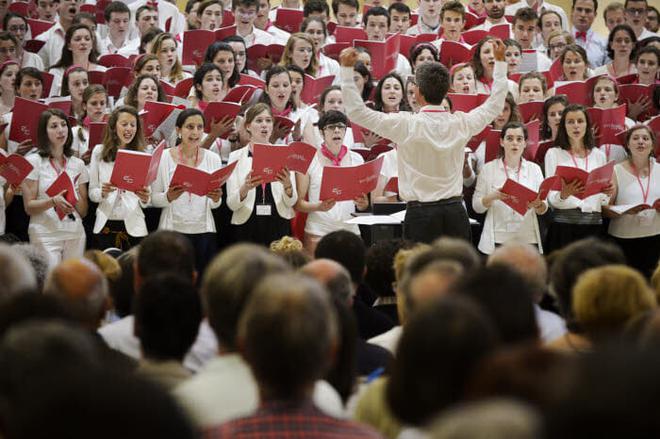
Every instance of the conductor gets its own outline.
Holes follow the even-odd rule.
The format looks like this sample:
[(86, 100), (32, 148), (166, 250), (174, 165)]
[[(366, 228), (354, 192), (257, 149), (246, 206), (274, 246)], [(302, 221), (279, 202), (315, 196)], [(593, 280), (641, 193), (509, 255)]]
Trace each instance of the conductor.
[(369, 109), (364, 103), (353, 80), (353, 67), (357, 60), (357, 51), (353, 48), (344, 49), (340, 54), (341, 72), (341, 83), (344, 105), (351, 121), (397, 144), (399, 189), (400, 197), (407, 202), (404, 224), (404, 238), (428, 243), (441, 236), (451, 236), (471, 240), (471, 233), (468, 216), (462, 202), (462, 175), (465, 147), (471, 137), (479, 133), (500, 114), (503, 108), (507, 91), (507, 65), (504, 58), (505, 46), (499, 39), (494, 44), (494, 69), (492, 91), (488, 99), (479, 107), (468, 113), (459, 112), (449, 113), (442, 110), (440, 106), (449, 88), (449, 73), (446, 67), (437, 62), (424, 63), (416, 69), (414, 92), (421, 109), (418, 113), (403, 112), (386, 114)]

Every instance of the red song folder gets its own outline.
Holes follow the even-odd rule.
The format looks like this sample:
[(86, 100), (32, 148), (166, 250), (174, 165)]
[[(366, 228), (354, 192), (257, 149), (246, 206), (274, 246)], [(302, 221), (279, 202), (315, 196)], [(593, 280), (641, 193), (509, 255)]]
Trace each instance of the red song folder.
[(440, 62), (446, 66), (449, 70), (454, 65), (461, 63), (469, 62), (472, 56), (471, 50), (462, 43), (447, 40), (443, 40), (440, 50)]
[(410, 55), (411, 49), (415, 46), (420, 43), (429, 43), (438, 39), (438, 35), (431, 33), (423, 33), (415, 36), (411, 35), (406, 35), (400, 34), (399, 36), (400, 44), (399, 49), (399, 53), (410, 59)]
[(646, 96), (649, 102), (648, 109), (638, 116), (637, 121), (644, 121), (657, 115), (657, 111), (654, 107), (653, 102), (653, 94), (656, 84), (642, 85), (636, 84), (619, 85), (619, 103), (626, 103), (629, 108), (631, 104), (637, 102), (642, 96)]
[(88, 149), (93, 150), (95, 146), (102, 143), (105, 134), (105, 130), (108, 124), (104, 122), (91, 122), (89, 128)]
[(115, 67), (121, 67), (132, 68), (133, 64), (130, 59), (120, 54), (106, 54), (99, 57), (98, 62), (99, 64), (104, 66), (108, 68)]
[(564, 166), (557, 166), (555, 174), (567, 182), (578, 180), (585, 186), (584, 191), (575, 197), (582, 199), (601, 192), (611, 183), (613, 170), (615, 162), (611, 161), (605, 165), (595, 169), (590, 172), (585, 171), (579, 168)]
[(518, 213), (524, 216), (528, 209), (528, 204), (536, 199), (538, 195), (536, 192), (517, 182), (511, 179), (507, 179), (502, 187), (501, 192), (502, 192), (510, 196), (502, 200), (502, 201)]
[(303, 15), (303, 10), (279, 7), (276, 12), (275, 25), (279, 28), (284, 30), (289, 33), (294, 33), (299, 32), (300, 26), (304, 18)]
[(182, 186), (184, 190), (199, 196), (205, 196), (210, 192), (221, 187), (231, 175), (238, 162), (236, 161), (211, 173), (209, 173), (186, 165), (178, 164), (170, 182), (170, 186)]
[(534, 119), (541, 121), (544, 117), (543, 111), (544, 101), (531, 101), (517, 105), (521, 115), (524, 123), (526, 123)]
[(555, 94), (558, 95), (564, 94), (570, 97), (570, 103), (575, 103), (589, 107), (593, 101), (593, 88), (595, 84), (602, 75), (598, 75), (590, 78), (584, 81), (576, 81), (566, 82), (562, 81), (555, 84)]
[(611, 144), (618, 144), (618, 138), (617, 134), (625, 129), (626, 105), (625, 104), (612, 108), (604, 109), (592, 107), (588, 108), (587, 111), (591, 120), (594, 133), (598, 134), (595, 139), (596, 145)]
[(385, 193), (386, 192), (392, 192), (397, 193), (399, 192), (398, 183), (398, 177), (393, 177), (389, 179), (384, 188)]
[(53, 22), (43, 20), (28, 18), (27, 20), (29, 28), (30, 28), (31, 36), (33, 39), (50, 29), (55, 23)]
[(265, 89), (265, 82), (259, 78), (257, 78), (247, 74), (242, 73), (241, 72), (239, 81), (239, 85), (248, 85), (253, 86), (257, 88)]
[(163, 80), (160, 80), (160, 83), (166, 95), (175, 96), (186, 99), (188, 97), (190, 90), (193, 85), (193, 78), (187, 78), (178, 82), (175, 86)]
[(642, 210), (653, 209), (660, 209), (660, 199), (656, 199), (652, 204), (641, 203), (641, 204), (614, 205), (608, 206), (609, 210), (612, 210), (620, 215), (625, 214), (634, 209), (642, 208)]
[(32, 171), (33, 167), (28, 160), (27, 160), (22, 156), (18, 154), (7, 154), (4, 150), (0, 149), (0, 168), (4, 165), (4, 169), (0, 172), (0, 176), (4, 177), (11, 185), (20, 185), (27, 176)]
[[(64, 191), (64, 198), (71, 206), (75, 206), (77, 203), (77, 197), (74, 186), (74, 182), (66, 171), (60, 173), (56, 179), (46, 191), (46, 193), (49, 197), (53, 197)], [(64, 219), (67, 216), (60, 209), (56, 208), (56, 212), (60, 220)]]
[(484, 163), (487, 163), (498, 158), (500, 150), (500, 141), (501, 131), (492, 129), (486, 134), (485, 142)]
[(527, 147), (524, 153), (525, 158), (536, 163), (541, 164), (544, 162), (544, 159), (547, 152), (553, 145), (555, 141), (549, 140), (545, 140), (547, 141), (532, 143), (528, 143)]
[(368, 40), (368, 37), (366, 33), (363, 29), (358, 27), (336, 26), (334, 34), (336, 43), (350, 43), (352, 44), (354, 40)]
[(16, 97), (13, 112), (9, 135), (9, 139), (18, 143), (31, 139), (35, 145), (37, 141), (37, 134), (38, 124), (41, 113), (48, 108), (45, 104), (35, 101)]
[(337, 201), (352, 200), (364, 194), (367, 194), (374, 190), (377, 184), (384, 158), (382, 156), (374, 160), (357, 166), (345, 167), (341, 167), (327, 166), (323, 168), (323, 173), (319, 199), (322, 201), (332, 199)]
[[(151, 101), (146, 101), (144, 105), (144, 112), (141, 116), (143, 123), (143, 130), (145, 138), (150, 138), (160, 128), (167, 128), (160, 131), (166, 133), (174, 127), (174, 120), (185, 107), (171, 104), (165, 102)], [(167, 125), (165, 121), (169, 122)]]
[(479, 17), (475, 14), (471, 12), (467, 11), (466, 10), (465, 17), (465, 29), (470, 29), (476, 26), (483, 24), (485, 21), (486, 17)]
[(389, 73), (396, 68), (399, 52), (399, 34), (393, 34), (384, 41), (354, 40), (352, 44), (356, 47), (366, 47), (371, 55), (371, 66), (372, 74), (375, 79), (379, 79)]
[[(232, 120), (236, 118), (240, 112), (241, 108), (240, 104), (229, 102), (210, 102), (204, 111), (204, 117), (206, 122), (205, 127), (205, 132), (209, 133), (211, 129), (211, 124), (227, 117), (231, 118)], [(229, 131), (221, 136), (223, 138), (227, 138)]]
[(350, 42), (336, 42), (338, 43), (333, 43), (325, 45), (322, 49), (324, 55), (337, 61), (342, 50), (346, 48), (351, 47), (352, 43)]
[(272, 44), (268, 45), (256, 44), (247, 48), (247, 62), (248, 68), (257, 72), (258, 74), (261, 70), (258, 66), (258, 59), (263, 58), (269, 58), (273, 64), (278, 64), (284, 52), (284, 46), (280, 44)]
[(154, 151), (152, 155), (142, 152), (122, 149), (118, 150), (110, 180), (111, 184), (119, 189), (123, 189), (129, 191), (134, 192), (152, 184), (156, 178), (161, 158), (165, 148), (165, 141), (162, 141)]
[(88, 76), (90, 84), (98, 84), (103, 85), (110, 96), (117, 97), (119, 96), (122, 89), (130, 84), (134, 78), (130, 67), (112, 67), (104, 72), (96, 71), (89, 71)]
[(256, 87), (248, 85), (241, 85), (239, 84), (232, 88), (223, 99), (223, 102), (230, 102), (240, 104), (249, 101), (252, 97), (257, 89)]
[(275, 145), (257, 144), (253, 145), (252, 177), (262, 177), (263, 183), (268, 183), (276, 180), (277, 175), (284, 167), (305, 175), (317, 150), (313, 146), (303, 142), (294, 142), (289, 145)]
[(227, 37), (236, 34), (236, 25), (223, 27), (214, 31), (197, 29), (184, 32), (182, 54), (182, 65), (200, 65), (203, 61), (207, 48), (216, 41), (221, 41)]
[(24, 44), (24, 49), (29, 52), (37, 54), (45, 44), (45, 41), (33, 39), (31, 40), (27, 40)]
[(315, 78), (309, 75), (305, 75), (303, 89), (301, 93), (301, 100), (307, 104), (311, 105), (317, 103), (322, 92), (327, 88), (331, 86), (334, 80), (335, 76), (331, 75), (324, 76), (319, 78)]
[(452, 103), (453, 111), (469, 112), (481, 105), (487, 100), (488, 96), (487, 94), (470, 94), (448, 93), (448, 97), (450, 98)]

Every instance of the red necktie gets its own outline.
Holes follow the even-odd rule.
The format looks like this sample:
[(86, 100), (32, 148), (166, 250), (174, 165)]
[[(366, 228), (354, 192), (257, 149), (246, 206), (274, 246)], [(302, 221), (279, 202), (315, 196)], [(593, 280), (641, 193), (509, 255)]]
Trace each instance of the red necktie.
[(586, 41), (587, 33), (583, 31), (577, 31), (575, 35), (576, 40), (582, 39), (582, 40)]

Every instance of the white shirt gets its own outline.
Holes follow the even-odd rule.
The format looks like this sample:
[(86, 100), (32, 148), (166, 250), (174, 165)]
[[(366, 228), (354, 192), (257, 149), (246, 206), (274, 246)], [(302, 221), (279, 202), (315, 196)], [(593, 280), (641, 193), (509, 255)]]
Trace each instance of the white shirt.
[[(660, 197), (660, 164), (651, 159), (651, 169), (650, 176), (639, 179), (622, 165), (624, 164), (616, 164), (614, 170), (614, 178), (616, 178), (618, 188), (617, 195), (614, 205), (640, 204), (644, 202), (640, 182), (645, 191), (649, 187), (649, 193), (645, 203), (651, 205)], [(660, 234), (660, 216), (656, 210), (648, 209), (635, 215), (625, 214), (610, 221), (609, 234), (619, 238), (637, 238), (653, 236)]]
[(340, 81), (340, 67), (339, 63), (335, 60), (326, 56), (322, 52), (319, 55), (319, 65), (317, 71), (317, 77), (321, 77), (330, 75), (334, 75), (333, 85), (338, 85)]
[[(508, 92), (512, 94), (513, 97), (516, 102), (518, 101), (519, 91), (519, 87), (517, 82), (507, 79)], [(491, 94), (491, 87), (487, 84), (477, 79), (476, 84), (476, 94)]]
[(130, 39), (127, 34), (127, 37), (121, 46), (117, 47), (115, 46), (110, 38), (109, 34), (105, 38), (101, 38), (97, 36), (99, 44), (100, 55), (111, 54), (118, 54), (123, 56), (127, 58), (135, 54), (139, 54), (140, 39), (138, 38)]
[[(167, 199), (167, 192), (177, 165), (172, 157), (172, 149), (168, 149), (163, 153), (159, 167), (158, 175), (152, 186), (152, 205), (163, 208), (160, 219), (159, 229), (173, 230), (181, 233), (188, 234), (212, 233), (216, 231), (215, 224), (211, 210), (220, 206), (221, 200), (216, 203), (207, 196), (199, 196), (185, 191), (180, 197), (170, 203)], [(215, 153), (199, 147), (201, 159), (197, 169), (211, 174), (222, 167), (221, 158)]]
[(518, 175), (518, 169), (505, 168), (502, 159), (496, 159), (485, 164), (477, 179), (477, 183), (472, 202), (475, 212), (480, 213), (487, 212), (478, 248), (482, 253), (490, 254), (494, 251), (496, 242), (502, 244), (511, 241), (537, 244), (542, 253), (541, 238), (535, 210), (529, 208), (523, 217), (501, 200), (495, 200), (488, 209), (482, 202), (483, 197), (503, 186), (505, 181), (509, 178), (536, 192), (543, 180), (543, 174), (538, 164), (522, 159)]
[(441, 25), (440, 19), (438, 22), (438, 24), (436, 27), (432, 27), (425, 24), (421, 16), (420, 16), (416, 25), (409, 27), (407, 31), (406, 30), (406, 35), (411, 35), (415, 36), (421, 34), (425, 34), (430, 33), (435, 34), (439, 33)]
[(576, 38), (577, 29), (574, 26), (571, 30), (571, 35), (574, 37), (577, 44), (586, 50), (589, 63), (592, 68), (596, 68), (605, 64), (607, 60), (607, 39), (597, 34), (591, 27), (587, 32), (586, 40)]
[[(216, 426), (231, 420), (249, 415), (255, 412), (259, 404), (258, 386), (248, 365), (239, 354), (233, 353), (219, 356), (213, 359), (197, 374), (174, 389), (174, 396), (199, 429)], [(343, 417), (343, 409), (340, 397), (329, 384), (323, 381), (317, 381), (314, 391), (313, 398), (315, 405), (325, 413), (331, 416), (338, 417)]]
[(567, 331), (565, 321), (558, 315), (549, 311), (541, 309), (537, 304), (534, 304), (534, 309), (538, 327), (539, 327), (541, 340), (545, 343), (549, 343), (564, 335)]
[[(384, 186), (393, 178), (398, 178), (397, 152), (396, 147), (391, 150), (381, 154), (383, 158), (383, 162), (379, 178), (381, 179), (380, 183)], [(396, 193), (384, 191), (383, 196), (389, 196), (396, 195)]]
[[(563, 30), (568, 31), (569, 29), (569, 21), (567, 15), (562, 7), (552, 4), (542, 0), (539, 0), (539, 7), (536, 12), (540, 16), (541, 13), (547, 10), (555, 12), (561, 17), (562, 27)], [(505, 11), (505, 15), (510, 16), (514, 16), (518, 10), (526, 7), (530, 7), (527, 1), (522, 0), (517, 3), (510, 5), (506, 6)]]
[(386, 349), (393, 354), (395, 354), (398, 344), (400, 338), (402, 334), (402, 326), (398, 325), (383, 333), (368, 340), (368, 343), (382, 347)]
[(398, 54), (395, 70), (404, 80), (409, 76), (412, 75), (412, 69), (410, 64), (407, 58), (403, 54)]
[(94, 146), (90, 162), (90, 171), (89, 197), (94, 203), (99, 203), (93, 233), (99, 234), (108, 220), (123, 221), (129, 235), (139, 237), (146, 236), (148, 233), (142, 209), (143, 205), (135, 193), (128, 191), (117, 189), (102, 197), (102, 184), (109, 183), (114, 167), (114, 162), (107, 162), (102, 159), (103, 144)]
[(286, 44), (291, 34), (279, 28), (272, 23), (267, 27), (266, 32), (272, 36), (275, 43), (283, 45), (287, 45)]
[[(258, 44), (262, 44), (267, 46), (276, 42), (273, 36), (270, 34), (253, 26), (252, 33), (244, 36), (240, 35), (244, 38), (247, 49), (253, 45)], [(238, 32), (237, 30), (237, 35), (239, 35)]]
[[(77, 239), (85, 233), (82, 224), (82, 220), (77, 210), (73, 209), (74, 220), (67, 218), (60, 220), (54, 208), (49, 208), (39, 214), (31, 215), (28, 231), (30, 235), (38, 235), (40, 241), (44, 242), (71, 239)], [(34, 168), (25, 179), (37, 182), (36, 200), (51, 198), (45, 193), (59, 175), (51, 164), (50, 158), (41, 156), (36, 153), (25, 157)], [(88, 173), (83, 161), (75, 157), (69, 157), (66, 161), (65, 169), (74, 184), (77, 198), (80, 199), (79, 186), (89, 182)]]
[(37, 36), (36, 40), (45, 41), (45, 45), (39, 50), (38, 55), (42, 58), (44, 67), (48, 68), (60, 60), (65, 41), (65, 31), (58, 20), (49, 30)]
[[(552, 65), (552, 61), (542, 51), (536, 50), (536, 54), (527, 54), (523, 53), (522, 57), (523, 60), (519, 66), (517, 71), (520, 73), (524, 73), (532, 71), (542, 72), (544, 71), (548, 71)], [(535, 57), (530, 61), (524, 61), (528, 57)]]
[[(351, 219), (351, 214), (355, 212), (355, 203), (351, 200), (339, 201), (327, 212), (310, 212), (308, 216), (305, 228), (305, 232), (316, 236), (323, 236), (334, 231), (341, 230), (347, 230), (359, 235), (359, 227), (354, 224), (347, 224), (344, 222)], [(314, 157), (307, 172), (309, 178), (308, 197), (310, 203), (317, 203), (320, 199), (320, 192), (324, 166), (333, 166), (332, 162), (324, 156), (319, 149)], [(362, 158), (359, 154), (349, 150), (347, 154), (343, 157), (340, 163), (341, 167), (354, 166), (364, 163)]]
[[(252, 171), (252, 157), (248, 156), (249, 147), (245, 147), (230, 153), (229, 159), (229, 163), (238, 161), (236, 167), (227, 181), (227, 205), (233, 211), (231, 223), (237, 225), (244, 224), (250, 217), (254, 209), (255, 203), (260, 202), (256, 197), (256, 188), (250, 189), (244, 199), (240, 201), (240, 188), (243, 184), (247, 176)], [(272, 212), (272, 214), (278, 214), (281, 218), (292, 219), (295, 215), (293, 207), (297, 200), (297, 194), (295, 180), (295, 172), (291, 170), (290, 177), (292, 188), (292, 196), (288, 197), (282, 184), (278, 181), (270, 182), (271, 190), (277, 212)]]
[(33, 67), (41, 71), (45, 71), (43, 59), (38, 55), (32, 52), (24, 51), (23, 54), (21, 68), (29, 67)]
[[(157, 3), (158, 12), (159, 28), (174, 35), (184, 32), (185, 28), (185, 18), (179, 10), (177, 6), (165, 0), (159, 0)], [(139, 38), (140, 36), (136, 23), (135, 17), (138, 8), (147, 4), (149, 0), (136, 0), (129, 3), (127, 2), (131, 12), (130, 29), (130, 38)], [(168, 20), (170, 20), (170, 25), (169, 30), (167, 27)]]
[[(496, 22), (492, 22), (487, 19), (480, 25), (474, 27), (469, 30), (482, 30), (489, 31), (492, 27), (503, 24), (510, 24), (504, 16)], [(511, 36), (511, 25), (509, 31)]]
[[(136, 360), (142, 358), (140, 343), (139, 339), (134, 336), (134, 315), (129, 315), (119, 320), (102, 327), (98, 331), (108, 346)], [(184, 359), (184, 366), (192, 371), (197, 371), (210, 361), (217, 355), (218, 345), (216, 337), (205, 318), (200, 325), (198, 334), (196, 340)]]
[[(556, 167), (559, 166), (576, 167), (576, 162), (578, 168), (589, 172), (606, 164), (606, 159), (604, 154), (596, 148), (592, 149), (586, 158), (572, 156), (569, 152), (557, 147), (553, 147), (548, 150), (545, 157), (545, 175), (548, 177), (555, 175)], [(582, 200), (574, 196), (569, 196), (566, 200), (561, 200), (560, 195), (560, 191), (551, 191), (548, 197), (548, 200), (551, 206), (558, 209), (579, 209), (583, 212), (600, 212), (602, 204), (606, 203), (609, 197), (601, 193), (590, 196)]]
[(398, 146), (398, 161), (399, 191), (401, 198), (407, 201), (419, 201), (428, 202), (461, 196), (463, 189), (462, 173), (464, 160), (464, 148), (471, 137), (479, 133), (502, 111), (507, 90), (506, 74), (507, 66), (505, 62), (495, 62), (493, 91), (487, 101), (481, 106), (469, 113), (458, 112), (454, 113), (440, 112), (439, 106), (429, 105), (422, 108), (419, 113), (400, 112), (387, 114), (374, 111), (366, 107), (353, 81), (353, 68), (342, 68), (342, 92), (345, 106), (349, 119), (359, 125), (395, 142)]

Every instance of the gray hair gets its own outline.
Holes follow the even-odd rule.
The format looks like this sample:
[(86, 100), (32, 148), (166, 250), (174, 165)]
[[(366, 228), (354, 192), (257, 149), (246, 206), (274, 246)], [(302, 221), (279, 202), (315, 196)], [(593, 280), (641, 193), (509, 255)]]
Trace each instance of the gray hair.
[(49, 269), (49, 261), (48, 256), (44, 250), (28, 243), (20, 243), (12, 246), (12, 248), (25, 257), (31, 265), (34, 270), (38, 292), (42, 292)]
[(0, 244), (0, 302), (5, 300), (27, 292), (34, 292), (37, 287), (35, 272), (31, 265), (22, 253), (5, 244)]

